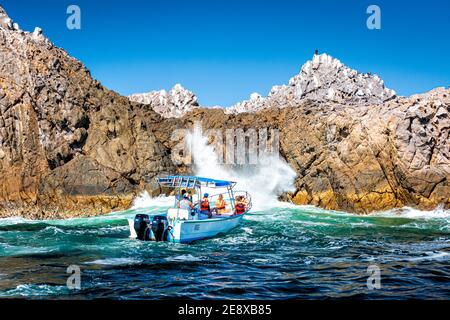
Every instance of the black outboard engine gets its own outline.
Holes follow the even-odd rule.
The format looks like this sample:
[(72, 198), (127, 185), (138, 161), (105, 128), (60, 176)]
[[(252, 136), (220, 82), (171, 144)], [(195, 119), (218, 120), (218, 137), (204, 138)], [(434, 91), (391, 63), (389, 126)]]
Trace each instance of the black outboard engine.
[(154, 216), (152, 222), (151, 228), (153, 233), (156, 240), (157, 241), (167, 241), (167, 232), (168, 222), (167, 217), (163, 216)]
[(137, 236), (138, 239), (146, 241), (150, 240), (150, 231), (151, 229), (149, 216), (145, 214), (138, 214), (135, 216), (134, 223), (134, 228), (136, 232)]

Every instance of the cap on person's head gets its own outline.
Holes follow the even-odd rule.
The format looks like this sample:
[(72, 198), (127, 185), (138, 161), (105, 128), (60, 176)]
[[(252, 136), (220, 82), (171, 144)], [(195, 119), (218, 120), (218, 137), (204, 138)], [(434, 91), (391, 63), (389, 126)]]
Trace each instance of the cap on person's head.
[(204, 197), (209, 197), (209, 195), (210, 194), (206, 193), (205, 192)]

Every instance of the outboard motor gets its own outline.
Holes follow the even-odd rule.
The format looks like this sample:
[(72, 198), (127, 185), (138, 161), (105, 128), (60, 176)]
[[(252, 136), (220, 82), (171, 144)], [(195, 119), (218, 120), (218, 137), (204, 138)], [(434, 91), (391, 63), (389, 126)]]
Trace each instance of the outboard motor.
[(166, 231), (168, 226), (168, 222), (167, 217), (163, 216), (154, 216), (152, 222), (151, 228), (153, 233), (156, 240), (157, 241), (167, 241), (167, 235), (168, 233)]
[(150, 240), (150, 230), (151, 232), (150, 224), (150, 220), (148, 215), (144, 214), (138, 214), (135, 216), (134, 223), (134, 228), (136, 232), (137, 236), (138, 239), (146, 241)]

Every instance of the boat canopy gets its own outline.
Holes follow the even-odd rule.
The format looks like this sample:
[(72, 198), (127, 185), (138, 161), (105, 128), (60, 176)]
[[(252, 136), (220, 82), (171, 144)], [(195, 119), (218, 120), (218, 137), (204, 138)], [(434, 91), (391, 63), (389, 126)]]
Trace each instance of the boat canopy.
[(165, 177), (161, 177), (157, 178), (157, 182), (162, 186), (167, 187), (192, 189), (200, 187), (221, 188), (226, 188), (230, 187), (233, 188), (237, 182), (228, 181), (224, 180), (219, 180), (201, 177), (195, 176), (167, 176)]

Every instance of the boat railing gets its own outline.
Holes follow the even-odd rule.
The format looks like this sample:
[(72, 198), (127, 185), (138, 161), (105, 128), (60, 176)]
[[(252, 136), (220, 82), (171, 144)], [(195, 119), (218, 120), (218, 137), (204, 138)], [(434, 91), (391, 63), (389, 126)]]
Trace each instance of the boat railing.
[[(235, 199), (231, 198), (230, 199), (230, 194), (227, 192), (221, 192), (223, 193), (214, 194), (209, 196), (208, 198), (212, 209), (215, 205), (215, 203), (219, 196), (222, 195), (224, 199), (227, 204), (227, 208), (229, 208), (234, 211), (235, 201)], [(246, 200), (247, 204), (247, 208), (246, 212), (250, 210), (252, 206), (252, 200), (251, 196), (248, 192), (244, 191), (233, 191), (233, 193), (234, 197), (239, 196), (243, 196)]]
[(246, 191), (233, 191), (235, 197), (238, 196), (243, 196), (245, 199), (247, 203), (247, 206), (246, 211), (249, 211), (252, 207), (252, 199), (250, 194)]

